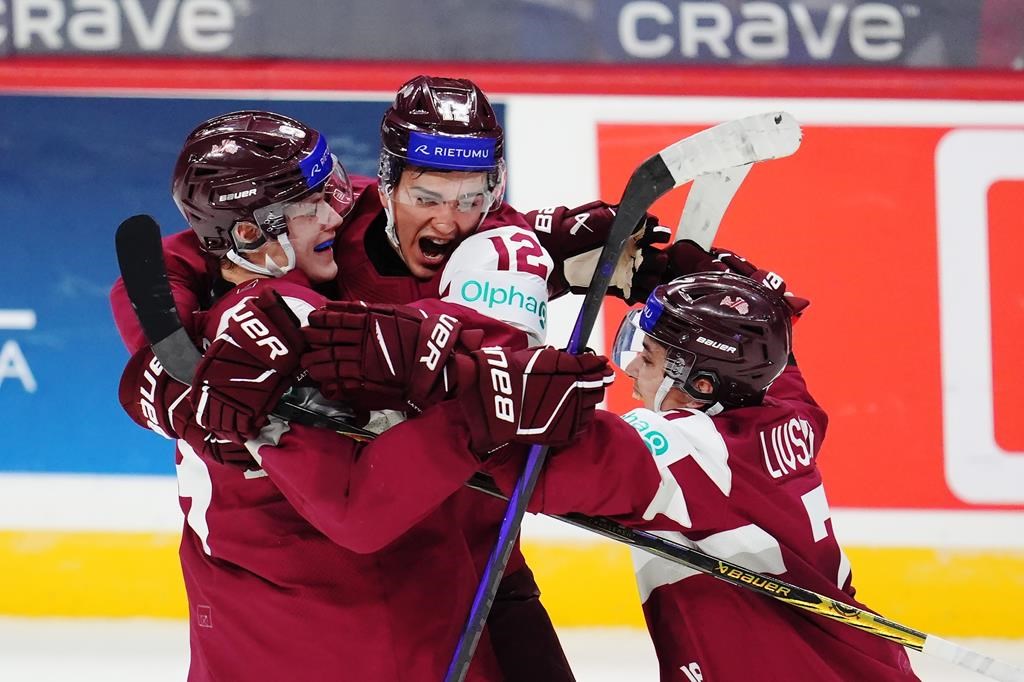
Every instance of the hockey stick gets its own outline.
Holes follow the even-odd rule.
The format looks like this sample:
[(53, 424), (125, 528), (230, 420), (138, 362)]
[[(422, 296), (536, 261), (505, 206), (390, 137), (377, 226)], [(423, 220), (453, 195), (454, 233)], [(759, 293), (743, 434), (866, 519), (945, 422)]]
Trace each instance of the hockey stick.
[[(597, 317), (617, 262), (628, 239), (651, 205), (663, 194), (700, 176), (792, 153), (799, 143), (799, 129), (789, 114), (777, 112), (730, 121), (692, 135), (669, 146), (640, 164), (629, 178), (567, 347), (569, 353), (577, 353), (585, 346)], [(460, 682), (464, 680), (520, 528), (527, 503), (532, 494), (548, 451), (545, 446), (532, 446), (523, 471), (512, 492), (495, 546), (486, 564), (468, 617), (445, 678), (445, 682)]]
[(181, 323), (167, 278), (159, 226), (150, 215), (135, 215), (120, 223), (115, 236), (116, 252), (123, 283), (144, 334), (154, 353), (170, 376), (183, 384), (190, 384), (201, 355)]
[[(695, 179), (690, 188), (680, 219), (675, 238), (676, 241), (688, 239), (697, 243), (705, 250), (709, 250), (726, 211), (738, 189), (754, 164), (749, 164), (703, 175)], [(765, 154), (758, 161), (789, 156), (797, 150), (802, 140), (802, 134), (799, 126), (789, 114), (780, 111), (781, 119), (776, 130), (777, 153), (773, 155)]]
[(731, 200), (753, 166), (749, 165), (699, 177), (692, 184), (683, 209), (675, 236), (675, 242), (687, 239), (695, 242), (706, 251), (710, 250), (712, 243)]
[[(971, 650), (813, 592), (755, 572), (645, 531), (629, 528), (603, 517), (589, 517), (579, 514), (553, 516), (562, 521), (710, 575), (731, 584), (763, 594), (795, 606), (948, 661), (1003, 682), (1024, 682), (1024, 671)], [(137, 216), (122, 223), (117, 236), (118, 256), (122, 263), (122, 274), (134, 308), (148, 340), (174, 339), (153, 347), (160, 362), (181, 360), (175, 368), (182, 377), (192, 376), (199, 357), (177, 314), (164, 268), (159, 228), (148, 216)], [(299, 423), (331, 429), (351, 437), (370, 440), (377, 435), (353, 425), (302, 408), (287, 418)], [(489, 477), (479, 474), (466, 483), (468, 487), (507, 500)], [(131, 266), (123, 267), (126, 260), (147, 263), (141, 274)]]
[[(548, 515), (561, 521), (631, 546), (737, 586), (836, 621), (917, 651), (925, 653), (1001, 682), (1024, 682), (1024, 669), (1015, 666), (935, 636), (927, 634), (870, 612), (781, 580), (774, 576), (764, 575), (690, 547), (673, 542), (653, 533), (624, 526), (607, 518), (572, 513), (564, 515)], [(502, 499), (507, 499), (488, 476), (477, 474), (467, 483), (468, 487)]]
[[(190, 384), (201, 356), (182, 324), (175, 305), (167, 277), (159, 226), (150, 215), (136, 215), (125, 220), (118, 227), (115, 238), (117, 256), (122, 277), (127, 293), (145, 336), (157, 358), (171, 377), (184, 384)], [(359, 439), (373, 438), (376, 434), (336, 418), (312, 410), (286, 395), (272, 411), (273, 415), (286, 420), (331, 429), (348, 436)]]

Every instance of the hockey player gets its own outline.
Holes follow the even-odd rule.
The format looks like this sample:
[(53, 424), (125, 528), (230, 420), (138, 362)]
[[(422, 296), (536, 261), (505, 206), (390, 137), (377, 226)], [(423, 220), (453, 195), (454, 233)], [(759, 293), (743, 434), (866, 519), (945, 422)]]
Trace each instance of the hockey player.
[[(291, 316), (301, 320), (325, 301), (309, 285), (334, 279), (337, 267), (328, 249), (349, 203), (348, 180), (318, 133), (296, 121), (265, 112), (240, 112), (208, 121), (189, 135), (176, 168), (176, 193), (198, 238), (225, 251), (219, 274), (230, 289), (196, 319), (208, 350), (197, 370), (193, 390), (182, 390), (168, 417), (154, 415), (166, 430), (179, 408), (195, 426), (179, 444), (177, 467), (182, 507), (186, 520), (180, 553), (190, 607), (191, 680), (361, 679), (382, 681), (440, 679), (460, 630), (459, 621), (439, 616), (437, 603), (458, 611), (468, 609), (479, 576), (473, 549), (459, 531), (463, 510), (448, 485), (434, 486), (432, 480), (465, 479), (480, 463), (464, 446), (474, 429), (449, 429), (451, 421), (488, 422), (487, 403), (475, 399), (438, 405), (365, 445), (329, 431), (255, 419), (254, 404), (272, 406), (295, 380), (304, 341)], [(563, 432), (535, 428), (522, 411), (522, 400), (541, 400), (528, 391), (511, 398), (533, 440), (567, 441), (591, 412), (604, 391), (575, 387), (602, 383), (603, 361), (591, 357), (581, 363), (552, 349), (536, 349), (542, 358), (530, 368), (538, 383), (570, 391), (570, 400), (534, 418), (559, 424)], [(432, 334), (442, 366), (463, 336), (461, 326), (479, 321), (477, 338), (525, 346), (524, 333), (458, 306), (425, 301), (415, 318), (453, 331), (445, 342)], [(221, 465), (197, 454), (210, 448), (203, 430), (244, 434), (253, 467)], [(474, 680), (506, 679), (488, 647), (469, 673)], [(397, 344), (421, 342), (402, 333), (408, 327), (397, 322), (378, 334)], [(222, 184), (214, 191), (179, 193), (194, 178), (217, 178)], [(428, 311), (431, 305), (460, 313), (460, 319)], [(562, 420), (560, 409), (575, 410), (581, 397), (586, 406)], [(521, 353), (509, 348), (504, 351), (522, 367)], [(447, 466), (443, 472), (431, 463), (440, 453)], [(468, 353), (470, 368), (485, 356)]]
[[(499, 227), (536, 225), (535, 240), (529, 235), (489, 240), (472, 260), (497, 261), (506, 271), (535, 269), (544, 261), (537, 255), (541, 244), (555, 255), (549, 281), (553, 294), (585, 288), (613, 216), (613, 207), (597, 202), (575, 209), (558, 208), (523, 215), (500, 201), (503, 182), (503, 133), (484, 94), (470, 81), (419, 76), (401, 88), (382, 125), (381, 176), (379, 182), (352, 176), (353, 202), (331, 246), (317, 253), (332, 252), (339, 269), (334, 282), (317, 286), (331, 297), (400, 304), (446, 294), (450, 300), (470, 306), (486, 306), (461, 285), (470, 279), (468, 267), (442, 292), (442, 269), (459, 238), (475, 229), (482, 233)], [(507, 679), (564, 680), (572, 677), (539, 599), (539, 591), (517, 548), (510, 562), (489, 623)], [(183, 388), (165, 375), (150, 372), (152, 358), (120, 280), (112, 290), (112, 305), (119, 330), (133, 356), (122, 379), (123, 405), (136, 422), (170, 437), (189, 437), (197, 427), (179, 399)], [(165, 259), (177, 307), (187, 329), (198, 341), (199, 335), (193, 313), (207, 308), (222, 289), (216, 245), (226, 235), (212, 235), (213, 244), (203, 244), (191, 229), (165, 239)], [(665, 270), (669, 257), (650, 245), (667, 237), (649, 218), (631, 256), (624, 259), (612, 283), (620, 296), (641, 299)], [(480, 566), (486, 561), (504, 511), (504, 503), (468, 492), (458, 497), (464, 508), (463, 533), (471, 535)], [(201, 458), (247, 466), (252, 462), (248, 450), (204, 432), (188, 440), (201, 443)], [(438, 156), (445, 164), (419, 156), (410, 159), (408, 141), (415, 133), (443, 143), (470, 140)], [(499, 311), (541, 331), (545, 307), (524, 305)], [(478, 152), (466, 169), (453, 168), (448, 159), (458, 156)], [(480, 148), (489, 154), (488, 139), (494, 143), (490, 160), (481, 160)], [(197, 186), (182, 186), (183, 197), (198, 190)], [(446, 182), (442, 187), (423, 183)]]
[[(690, 245), (689, 267), (739, 268), (758, 280), (728, 272), (697, 273), (656, 288), (642, 309), (630, 311), (616, 337), (613, 358), (633, 381), (633, 396), (643, 405), (619, 417), (599, 411), (592, 427), (574, 444), (552, 450), (528, 509), (552, 514), (581, 513), (610, 517), (752, 569), (862, 608), (854, 598), (850, 565), (833, 533), (822, 478), (816, 465), (827, 423), (826, 415), (809, 394), (791, 353), (791, 314), (807, 305), (805, 300), (784, 296), (785, 284), (777, 275), (756, 268), (727, 251), (704, 256)], [(664, 681), (727, 680), (916, 680), (905, 651), (898, 645), (736, 587), (638, 550), (633, 550), (638, 586)], [(484, 467), (509, 494), (522, 467), (523, 453), (508, 447), (493, 454)]]
[[(757, 281), (731, 273), (700, 273), (657, 287), (644, 306), (625, 317), (615, 341), (614, 360), (633, 381), (633, 396), (644, 405), (622, 416), (632, 431), (600, 429), (553, 455), (539, 483), (531, 511), (607, 515), (744, 566), (862, 608), (854, 598), (850, 564), (834, 536), (822, 478), (816, 465), (827, 423), (826, 414), (811, 397), (791, 353), (791, 308), (779, 294), (786, 286), (775, 274), (759, 271)], [(635, 549), (634, 559), (641, 598), (664, 681), (723, 680), (915, 680), (906, 652), (898, 645), (727, 584)], [(494, 464), (494, 474), (510, 488), (516, 468)]]

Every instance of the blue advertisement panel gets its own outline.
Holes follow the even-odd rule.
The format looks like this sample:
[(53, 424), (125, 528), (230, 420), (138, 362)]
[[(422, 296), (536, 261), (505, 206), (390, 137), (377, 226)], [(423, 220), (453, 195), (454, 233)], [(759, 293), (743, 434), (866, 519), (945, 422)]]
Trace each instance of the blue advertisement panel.
[(173, 473), (170, 443), (138, 427), (124, 415), (117, 400), (117, 384), (127, 355), (113, 324), (108, 301), (109, 288), (118, 274), (114, 246), (114, 230), (123, 219), (138, 212), (154, 215), (167, 235), (185, 227), (169, 195), (170, 175), (180, 144), (195, 125), (213, 115), (245, 108), (268, 108), (302, 119), (325, 133), (332, 147), (353, 174), (376, 175), (379, 122), (387, 101), (339, 102), (25, 96), (0, 97), (5, 120), (0, 136), (0, 203), (4, 208), (4, 243), (0, 285), (0, 471), (130, 473)]
[(404, 0), (376, 0), (372, 2), (326, 2), (319, 0), (110, 0), (7, 0), (0, 2), (0, 55), (73, 55), (261, 57), (314, 59), (604, 63), (658, 62), (684, 64), (813, 64), (829, 66), (968, 67), (1019, 69), (1024, 63), (1024, 3), (1014, 0), (684, 0), (449, 0), (443, 3), (411, 3)]

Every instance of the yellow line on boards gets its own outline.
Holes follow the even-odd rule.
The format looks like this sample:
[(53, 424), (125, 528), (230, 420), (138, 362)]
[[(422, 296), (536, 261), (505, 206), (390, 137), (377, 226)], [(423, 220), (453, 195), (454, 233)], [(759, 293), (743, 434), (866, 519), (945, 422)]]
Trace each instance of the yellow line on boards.
[[(13, 531), (0, 531), (0, 576), (3, 580), (0, 615), (95, 617), (186, 617), (187, 608), (177, 555), (178, 533)], [(888, 618), (931, 634), (956, 637), (1024, 637), (1024, 622), (1019, 617), (1019, 606), (1024, 603), (1024, 550), (954, 550), (852, 547), (846, 550), (852, 564), (859, 599)], [(542, 589), (544, 603), (558, 626), (644, 626), (628, 548), (604, 541), (584, 542), (525, 541), (523, 549)]]
[(922, 631), (947, 637), (995, 637), (1024, 638), (1024, 621), (1020, 617), (1020, 608), (1024, 601), (1024, 550), (1000, 550), (868, 548), (848, 548), (858, 599), (888, 618)]
[(187, 617), (186, 599), (177, 554), (180, 537), (179, 533), (162, 533), (2, 531), (0, 535), (0, 569), (5, 583), (0, 608), (0, 613), (7, 615), (97, 617)]

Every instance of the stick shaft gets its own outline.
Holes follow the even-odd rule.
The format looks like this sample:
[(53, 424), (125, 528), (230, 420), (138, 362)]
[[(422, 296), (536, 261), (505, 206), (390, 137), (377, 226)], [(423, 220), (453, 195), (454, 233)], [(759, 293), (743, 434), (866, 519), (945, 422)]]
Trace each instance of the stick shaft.
[[(647, 159), (636, 168), (629, 178), (568, 344), (568, 352), (576, 353), (585, 346), (599, 313), (616, 264), (628, 239), (653, 203), (666, 192), (704, 174), (792, 153), (800, 143), (799, 128), (790, 115), (780, 112), (749, 117), (728, 122), (697, 133), (673, 144)], [(521, 525), (527, 502), (531, 497), (547, 454), (547, 447), (533, 446), (530, 451), (523, 471), (516, 483), (496, 541), (475, 594), (471, 609), (445, 678), (445, 682), (463, 682), (467, 672)]]

